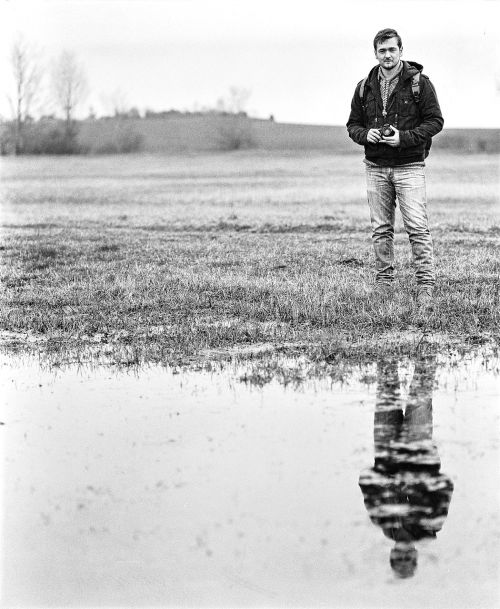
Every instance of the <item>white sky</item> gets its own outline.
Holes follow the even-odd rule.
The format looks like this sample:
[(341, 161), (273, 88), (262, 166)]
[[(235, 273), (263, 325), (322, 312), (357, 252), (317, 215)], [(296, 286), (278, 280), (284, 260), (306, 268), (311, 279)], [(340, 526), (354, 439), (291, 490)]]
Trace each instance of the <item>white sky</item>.
[(90, 93), (80, 110), (86, 116), (91, 105), (98, 113), (111, 112), (113, 96), (117, 90), (128, 105), (159, 110), (212, 106), (232, 85), (251, 89), (248, 107), (251, 114), (263, 117), (273, 113), (278, 121), (345, 125), (355, 85), (375, 63), (372, 42), (375, 33), (384, 27), (394, 27), (403, 38), (404, 58), (420, 62), (436, 87), (447, 127), (500, 127), (500, 79), (498, 33), (500, 18), (500, 2), (496, 0), (455, 1), (451, 0), (346, 1), (304, 0), (0, 0), (0, 115), (9, 116), (7, 96), (12, 90), (9, 55), (13, 39), (20, 33), (39, 48), (40, 61), (47, 65), (63, 49), (73, 50), (86, 69)]

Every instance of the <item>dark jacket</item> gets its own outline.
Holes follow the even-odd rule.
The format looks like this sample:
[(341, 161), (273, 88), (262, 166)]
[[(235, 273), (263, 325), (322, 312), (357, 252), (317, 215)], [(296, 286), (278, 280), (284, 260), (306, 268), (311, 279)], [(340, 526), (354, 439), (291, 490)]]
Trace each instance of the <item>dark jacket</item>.
[(453, 483), (447, 475), (422, 468), (420, 472), (415, 466), (407, 470), (403, 466), (397, 471), (392, 473), (380, 471), (375, 467), (361, 471), (359, 485), (363, 494), (364, 503), (371, 521), (382, 528), (385, 537), (397, 540), (402, 529), (409, 533), (415, 542), (425, 538), (434, 538), (441, 529), (447, 516), (454, 487)]
[[(366, 159), (379, 165), (392, 166), (422, 161), (427, 157), (431, 144), (431, 138), (442, 130), (444, 122), (434, 87), (428, 77), (423, 74), (420, 75), (420, 97), (417, 105), (412, 92), (411, 81), (413, 74), (421, 71), (423, 66), (415, 62), (404, 62), (398, 83), (387, 103), (387, 117), (384, 121), (382, 113), (383, 108), (378, 77), (378, 65), (371, 70), (365, 84), (363, 100), (359, 97), (361, 81), (357, 84), (351, 104), (351, 112), (346, 126), (351, 139), (357, 143), (364, 146)], [(384, 144), (367, 144), (367, 134), (370, 128), (381, 128), (384, 122), (393, 125), (400, 131), (400, 146), (395, 148)]]

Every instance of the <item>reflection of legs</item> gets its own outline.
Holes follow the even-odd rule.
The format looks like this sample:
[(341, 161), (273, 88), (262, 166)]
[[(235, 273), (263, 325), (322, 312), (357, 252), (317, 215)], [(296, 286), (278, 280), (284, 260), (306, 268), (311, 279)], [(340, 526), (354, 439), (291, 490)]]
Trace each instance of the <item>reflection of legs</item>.
[(405, 461), (420, 469), (437, 472), (440, 468), (440, 460), (436, 446), (432, 440), (433, 429), (432, 406), (432, 394), (436, 370), (435, 356), (417, 359), (407, 402), (402, 433), (402, 440), (405, 446)]
[(415, 441), (432, 439), (433, 426), (432, 411), (432, 396), (433, 388), (437, 366), (435, 356), (423, 358), (419, 358), (415, 365), (415, 369), (409, 392), (406, 408), (404, 422), (404, 427), (408, 434), (408, 441)]
[(379, 361), (377, 364), (377, 388), (374, 424), (375, 464), (381, 460), (387, 459), (389, 455), (389, 442), (397, 438), (400, 431), (403, 419), (402, 403), (397, 365), (397, 361)]
[(366, 166), (368, 205), (369, 203), (372, 231), (372, 236), (376, 265), (376, 281), (380, 283), (392, 283), (394, 272), (394, 231), (395, 209), (395, 190), (390, 175), (390, 168)]

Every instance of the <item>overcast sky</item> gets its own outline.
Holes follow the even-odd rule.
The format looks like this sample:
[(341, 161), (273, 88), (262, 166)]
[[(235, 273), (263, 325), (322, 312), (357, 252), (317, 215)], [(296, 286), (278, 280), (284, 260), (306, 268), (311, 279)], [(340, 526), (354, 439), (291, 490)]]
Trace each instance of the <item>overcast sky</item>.
[(372, 42), (375, 33), (386, 26), (397, 29), (403, 39), (403, 58), (420, 62), (436, 87), (447, 127), (500, 127), (500, 81), (498, 31), (500, 2), (493, 0), (456, 1), (452, 0), (347, 1), (317, 0), (38, 0), (34, 1), (0, 0), (0, 81), (3, 87), (0, 103), (0, 114), (6, 117), (10, 113), (7, 99), (10, 83), (9, 54), (13, 39), (19, 34), (38, 47), (40, 60), (46, 65), (63, 49), (73, 50), (86, 69), (90, 93), (79, 111), (86, 115), (91, 105), (98, 114), (111, 111), (113, 98), (118, 96), (130, 106), (159, 110), (172, 108), (183, 109), (211, 106), (233, 86), (248, 88), (251, 92), (248, 109), (252, 115), (266, 117), (272, 113), (279, 121), (324, 124), (345, 124), (354, 87), (375, 63)]

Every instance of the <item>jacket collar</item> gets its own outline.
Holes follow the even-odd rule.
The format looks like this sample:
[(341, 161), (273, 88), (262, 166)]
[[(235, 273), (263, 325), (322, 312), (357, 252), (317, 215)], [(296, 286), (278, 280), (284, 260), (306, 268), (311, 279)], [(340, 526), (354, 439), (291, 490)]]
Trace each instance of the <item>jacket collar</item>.
[[(422, 71), (423, 67), (422, 65), (416, 62), (402, 60), (403, 67), (399, 75), (401, 81), (403, 82), (411, 78), (415, 74)], [(376, 65), (370, 70), (367, 81), (367, 85), (371, 86), (376, 92), (378, 85), (378, 73), (379, 65)]]
[(380, 83), (383, 80), (387, 80), (392, 81), (397, 78), (400, 78), (402, 74), (403, 68), (403, 63), (401, 60), (399, 64), (398, 64), (398, 68), (397, 70), (390, 79), (386, 79), (384, 75), (383, 76), (382, 67), (381, 69), (380, 65), (377, 73), (377, 77)]

